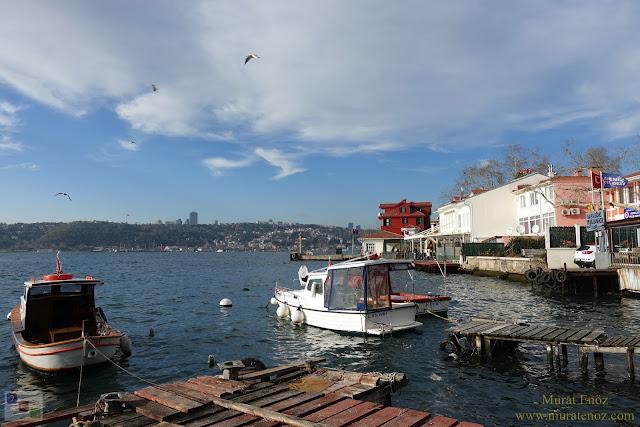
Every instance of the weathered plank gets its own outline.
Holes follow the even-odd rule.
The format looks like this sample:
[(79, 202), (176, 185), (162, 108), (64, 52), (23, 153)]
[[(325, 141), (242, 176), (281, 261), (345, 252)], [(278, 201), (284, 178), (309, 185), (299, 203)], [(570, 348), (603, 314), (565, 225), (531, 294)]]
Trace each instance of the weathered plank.
[(423, 424), (431, 417), (430, 413), (420, 411), (412, 410), (407, 410), (385, 424), (384, 427), (413, 427), (418, 426)]
[(405, 411), (404, 409), (392, 407), (384, 407), (353, 423), (352, 426), (357, 427), (376, 427), (380, 426), (389, 421), (395, 418)]
[(584, 337), (579, 341), (582, 343), (586, 343), (590, 344), (594, 342), (594, 340), (598, 339), (602, 339), (601, 337), (607, 335), (603, 332), (605, 331), (598, 330), (594, 330), (592, 333)]
[(192, 384), (198, 387), (197, 390), (205, 392), (204, 389), (209, 394), (219, 397), (227, 397), (231, 395), (238, 390), (232, 390), (231, 392), (227, 389), (221, 388), (216, 385), (202, 382), (196, 379), (189, 379), (185, 382), (187, 383), (179, 384), (184, 387), (191, 388), (188, 384)]
[(551, 341), (555, 340), (555, 338), (567, 332), (569, 328), (558, 328), (554, 331), (543, 336), (542, 339), (546, 341)]
[[(529, 326), (524, 330), (523, 330), (518, 333), (522, 336), (528, 336), (531, 332), (535, 331), (539, 328), (542, 328), (538, 325), (534, 326)], [(495, 332), (491, 332), (487, 331), (486, 334), (492, 334)]]
[(315, 412), (334, 404), (347, 398), (336, 394), (328, 394), (314, 400), (283, 411), (284, 413), (295, 416), (304, 418), (308, 414)]
[(179, 411), (160, 404), (135, 395), (127, 393), (126, 396), (127, 399), (125, 405), (128, 407), (135, 408), (136, 412), (160, 422), (165, 420), (180, 413)]
[(173, 393), (159, 388), (160, 387), (148, 387), (141, 389), (134, 392), (136, 395), (149, 400), (179, 411), (186, 413), (190, 412), (194, 409), (202, 406), (202, 403)]
[(370, 402), (362, 402), (360, 404), (347, 409), (329, 418), (322, 420), (322, 424), (339, 427), (338, 426), (348, 425), (373, 413), (380, 409), (382, 405)]
[(491, 329), (496, 324), (493, 322), (484, 322), (470, 328), (464, 328), (466, 329), (460, 332), (465, 335), (479, 333), (482, 331), (486, 329)]
[(556, 330), (558, 328), (554, 326), (547, 326), (546, 328), (536, 333), (529, 336), (528, 339), (533, 340), (541, 340), (542, 337)]
[(322, 409), (314, 412), (303, 417), (302, 418), (308, 421), (313, 422), (319, 422), (362, 402), (354, 399), (353, 399), (345, 399)]
[(527, 325), (523, 325), (525, 326), (519, 325), (515, 325), (510, 328), (502, 330), (507, 337), (511, 337), (511, 338), (520, 336), (520, 332), (525, 330), (529, 328), (531, 326)]
[(201, 403), (201, 404), (205, 404), (211, 402), (210, 395), (205, 393), (181, 386), (181, 382), (174, 383), (162, 384), (161, 387), (165, 390)]
[(219, 377), (211, 376), (199, 376), (195, 378), (202, 382), (210, 384), (217, 384), (225, 388), (233, 389), (238, 390), (244, 390), (251, 386), (251, 382), (247, 381), (224, 379)]
[(442, 416), (436, 416), (436, 417), (430, 420), (427, 424), (428, 426), (439, 427), (452, 427), (457, 425), (458, 421), (455, 419), (450, 418)]
[(556, 341), (561, 342), (568, 342), (568, 339), (575, 334), (580, 332), (580, 329), (570, 328), (569, 329), (566, 333), (565, 333), (557, 337), (556, 336)]
[(476, 423), (464, 421), (462, 422), (458, 423), (456, 427), (485, 427), (483, 426), (485, 425)]
[(315, 400), (323, 395), (322, 393), (312, 392), (306, 392), (301, 394), (270, 405), (266, 407), (267, 409), (280, 412), (283, 412), (289, 409), (294, 408), (302, 404)]
[(259, 371), (248, 372), (243, 374), (242, 371), (239, 375), (240, 380), (260, 380), (268, 378), (275, 375), (280, 375), (288, 373), (295, 370), (320, 363), (326, 360), (325, 358), (314, 358), (301, 362), (297, 362), (263, 370)]
[(577, 343), (584, 337), (588, 335), (592, 332), (592, 330), (584, 329), (586, 330), (582, 330), (578, 333), (577, 333), (570, 337), (568, 341), (573, 343)]

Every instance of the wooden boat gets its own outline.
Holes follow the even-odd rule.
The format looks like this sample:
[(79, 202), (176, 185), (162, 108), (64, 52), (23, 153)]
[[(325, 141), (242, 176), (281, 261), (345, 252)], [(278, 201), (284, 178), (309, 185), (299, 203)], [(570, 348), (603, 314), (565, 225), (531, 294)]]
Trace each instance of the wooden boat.
[[(277, 286), (271, 302), (279, 305), (277, 315), (282, 318), (290, 317), (293, 322), (339, 331), (378, 335), (414, 328), (423, 324), (415, 320), (417, 309), (416, 302), (435, 304), (448, 305), (447, 297), (441, 300), (430, 297), (398, 292), (394, 293), (393, 288), (403, 288), (402, 283), (413, 282), (412, 270), (414, 266), (410, 260), (381, 259), (370, 256), (358, 259), (350, 260), (309, 272), (305, 266), (300, 267), (298, 280), (303, 288), (298, 291)], [(413, 289), (409, 284), (404, 288)]]
[(62, 370), (100, 363), (112, 358), (120, 345), (124, 353), (130, 353), (130, 341), (126, 335), (108, 325), (106, 318), (100, 307), (95, 307), (94, 294), (94, 287), (104, 283), (92, 277), (74, 278), (72, 274), (66, 274), (62, 271), (58, 254), (56, 274), (44, 275), (42, 279), (32, 279), (24, 283), (25, 289), (18, 305), (10, 313), (13, 341), (21, 359), (24, 363), (33, 368), (46, 371)]

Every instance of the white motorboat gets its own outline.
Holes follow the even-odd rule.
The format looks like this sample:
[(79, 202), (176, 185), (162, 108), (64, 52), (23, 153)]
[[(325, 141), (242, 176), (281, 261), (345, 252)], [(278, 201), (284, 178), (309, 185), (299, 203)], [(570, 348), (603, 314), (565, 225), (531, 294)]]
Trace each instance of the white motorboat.
[(10, 313), (13, 341), (21, 359), (24, 363), (33, 368), (46, 371), (62, 370), (100, 363), (112, 358), (119, 345), (124, 353), (130, 353), (130, 341), (126, 335), (108, 325), (106, 318), (100, 307), (95, 307), (94, 294), (94, 287), (104, 283), (92, 277), (74, 278), (72, 274), (64, 274), (61, 268), (58, 254), (56, 274), (44, 275), (41, 280), (32, 279), (24, 283), (25, 289), (18, 305)]
[[(354, 259), (309, 272), (304, 265), (300, 269), (297, 277), (303, 289), (294, 290), (277, 286), (271, 303), (279, 305), (277, 313), (280, 318), (289, 317), (295, 322), (338, 331), (379, 335), (415, 328), (423, 324), (416, 320), (417, 304), (412, 300), (416, 295), (403, 292), (394, 293), (394, 289), (412, 289), (414, 264), (408, 260), (396, 260), (368, 257), (364, 259)], [(448, 305), (448, 299), (435, 302)]]

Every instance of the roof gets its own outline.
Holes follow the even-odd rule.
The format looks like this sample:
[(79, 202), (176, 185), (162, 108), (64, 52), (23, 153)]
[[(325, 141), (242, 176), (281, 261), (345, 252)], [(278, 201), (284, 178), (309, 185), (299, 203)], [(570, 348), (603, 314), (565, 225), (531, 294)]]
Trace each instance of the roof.
[(362, 237), (361, 236), (360, 240), (365, 239), (404, 239), (403, 235), (387, 231), (379, 231)]
[(403, 204), (407, 204), (411, 205), (415, 207), (429, 207), (429, 209), (432, 205), (431, 202), (407, 202), (405, 198), (401, 201), (396, 203), (381, 203), (378, 208), (391, 208), (399, 206)]

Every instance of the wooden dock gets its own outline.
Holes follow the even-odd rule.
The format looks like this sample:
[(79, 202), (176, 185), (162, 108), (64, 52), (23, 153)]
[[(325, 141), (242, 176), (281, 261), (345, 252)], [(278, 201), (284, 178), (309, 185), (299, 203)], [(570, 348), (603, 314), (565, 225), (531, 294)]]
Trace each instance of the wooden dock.
[(460, 267), (460, 263), (450, 262), (438, 262), (434, 260), (424, 260), (422, 261), (413, 261), (417, 269), (423, 271), (434, 273), (438, 273), (446, 269), (447, 273), (455, 273), (459, 271)]
[(581, 368), (583, 372), (587, 371), (588, 354), (593, 353), (597, 371), (604, 368), (603, 353), (626, 353), (629, 376), (634, 377), (633, 353), (640, 354), (640, 336), (616, 336), (609, 339), (603, 329), (569, 328), (550, 325), (531, 325), (527, 323), (516, 323), (504, 321), (481, 319), (474, 319), (445, 331), (449, 333), (448, 343), (460, 351), (460, 340), (464, 337), (469, 340), (477, 354), (491, 357), (496, 348), (514, 348), (518, 343), (531, 342), (542, 343), (546, 345), (548, 367), (553, 370), (555, 358), (558, 369), (568, 364), (567, 345), (578, 346), (581, 353)]
[(99, 403), (46, 414), (41, 420), (10, 421), (2, 427), (32, 426), (73, 418), (77, 422), (97, 421), (99, 426), (206, 426), (273, 426), (286, 425), (306, 427), (315, 426), (418, 426), (422, 425), (471, 427), (480, 425), (416, 410), (390, 407), (390, 393), (408, 383), (404, 374), (357, 373), (315, 366), (325, 359), (318, 358), (259, 371), (239, 371), (244, 365), (238, 362), (225, 362), (223, 377), (205, 376), (140, 389), (132, 393), (123, 393), (115, 406), (118, 410), (104, 410), (106, 406)]
[(337, 262), (344, 261), (360, 257), (363, 255), (359, 254), (317, 254), (313, 255), (296, 252), (290, 252), (290, 261), (328, 261)]

